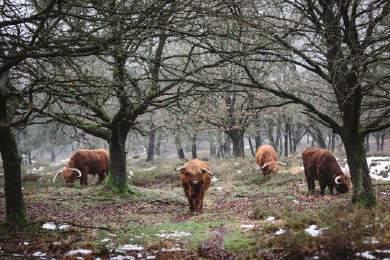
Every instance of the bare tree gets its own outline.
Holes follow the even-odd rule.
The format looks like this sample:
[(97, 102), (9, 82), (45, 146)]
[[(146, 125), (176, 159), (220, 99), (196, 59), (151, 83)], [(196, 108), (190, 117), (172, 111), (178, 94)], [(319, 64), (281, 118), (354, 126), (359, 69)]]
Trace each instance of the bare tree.
[[(284, 98), (301, 105), (305, 114), (332, 129), (340, 136), (345, 147), (348, 164), (352, 175), (353, 189), (352, 202), (369, 207), (375, 205), (376, 201), (365, 156), (364, 139), (370, 132), (380, 131), (390, 126), (390, 110), (388, 70), (385, 65), (389, 60), (388, 54), (390, 33), (388, 21), (390, 1), (382, 0), (368, 3), (360, 1), (315, 1), (304, 0), (300, 1), (275, 1), (272, 9), (269, 2), (253, 1), (238, 18), (231, 18), (246, 26), (248, 34), (245, 52), (239, 47), (229, 55), (221, 50), (226, 59), (240, 67), (246, 73), (248, 82), (236, 82), (240, 85), (268, 91), (279, 97)], [(269, 83), (258, 77), (258, 68), (265, 62), (275, 62), (292, 64), (299, 67), (304, 73), (305, 80), (298, 86), (286, 86), (269, 76)], [(258, 35), (257, 39), (253, 41), (253, 35)], [(244, 44), (240, 36), (240, 47)], [(243, 32), (236, 31), (237, 36)]]

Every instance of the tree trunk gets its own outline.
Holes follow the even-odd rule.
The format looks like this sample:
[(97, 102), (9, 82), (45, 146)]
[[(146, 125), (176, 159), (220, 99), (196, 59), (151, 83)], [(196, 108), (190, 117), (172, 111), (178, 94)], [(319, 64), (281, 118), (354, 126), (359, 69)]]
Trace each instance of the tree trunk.
[(53, 148), (51, 149), (50, 150), (50, 158), (51, 162), (55, 162), (56, 158), (56, 156), (55, 149)]
[(233, 146), (233, 156), (237, 158), (238, 157), (244, 157), (243, 148), (243, 141), (244, 131), (243, 131), (239, 129), (234, 129), (226, 131), (226, 133), (230, 138), (232, 142)]
[(111, 137), (109, 141), (110, 161), (110, 174), (108, 184), (114, 192), (120, 193), (124, 193), (129, 191), (127, 180), (126, 161), (126, 140), (130, 127), (130, 123), (122, 119), (120, 115), (114, 117), (111, 129)]
[(369, 134), (368, 133), (365, 139), (365, 146), (366, 152), (369, 152), (370, 150), (369, 138)]
[(384, 142), (386, 133), (385, 130), (383, 130), (381, 136), (381, 145), (380, 150), (383, 151), (384, 151)]
[(284, 141), (284, 156), (287, 157), (288, 157), (288, 144), (289, 142), (288, 137), (289, 131), (289, 127), (288, 123), (285, 123)]
[(181, 141), (179, 136), (175, 136), (175, 143), (179, 159), (183, 160), (185, 159), (185, 155), (184, 150), (182, 146)]
[(244, 157), (245, 157), (245, 142), (244, 135), (241, 139), (240, 143), (241, 151), (241, 156)]
[(380, 150), (380, 134), (381, 133), (377, 132), (374, 134), (376, 141), (376, 148), (377, 146), (376, 151), (378, 151)]
[(223, 144), (223, 152), (224, 158), (226, 157), (230, 157), (231, 155), (231, 142), (229, 138), (225, 138), (225, 140)]
[(15, 224), (24, 224), (26, 221), (26, 213), (23, 196), (22, 190), (21, 167), (21, 158), (19, 154), (15, 137), (10, 128), (6, 127), (0, 127), (0, 140), (2, 140), (0, 143), (0, 151), (2, 158), (3, 162), (4, 174), (5, 196), (6, 212), (6, 218), (7, 222)]
[(255, 144), (256, 148), (255, 151), (257, 151), (257, 149), (260, 145), (261, 147), (262, 141), (262, 139), (260, 134), (256, 136), (255, 137)]
[(334, 133), (332, 133), (331, 138), (332, 138), (331, 145), (331, 151), (334, 152), (335, 150), (336, 138), (336, 134)]
[(198, 134), (194, 133), (191, 138), (191, 148), (192, 158), (195, 159), (197, 158), (197, 148), (196, 144), (197, 140), (197, 135)]
[(26, 213), (22, 190), (21, 167), (21, 158), (18, 149), (15, 135), (14, 134), (9, 126), (14, 117), (15, 110), (20, 99), (8, 95), (9, 88), (12, 88), (9, 83), (9, 70), (0, 74), (0, 152), (3, 163), (4, 175), (5, 205), (6, 203), (6, 219), (9, 223), (23, 225), (26, 221)]
[(147, 157), (146, 161), (152, 161), (154, 160), (155, 146), (155, 140), (156, 135), (155, 130), (154, 130), (150, 132), (148, 136), (148, 142)]
[(155, 150), (155, 155), (160, 156), (161, 154), (161, 147), (162, 135), (160, 132), (157, 136), (157, 138)]
[(214, 141), (212, 136), (210, 136), (210, 157), (215, 157), (217, 154), (217, 148)]
[(254, 148), (250, 137), (248, 137), (248, 140), (251, 151), (252, 156), (255, 157), (256, 151)]
[(353, 188), (352, 202), (360, 205), (366, 207), (371, 207), (376, 204), (376, 200), (370, 176), (369, 175), (369, 170), (366, 159), (366, 153), (364, 145), (364, 138), (349, 137), (344, 137), (343, 140), (346, 152), (347, 158), (347, 162), (351, 173)]

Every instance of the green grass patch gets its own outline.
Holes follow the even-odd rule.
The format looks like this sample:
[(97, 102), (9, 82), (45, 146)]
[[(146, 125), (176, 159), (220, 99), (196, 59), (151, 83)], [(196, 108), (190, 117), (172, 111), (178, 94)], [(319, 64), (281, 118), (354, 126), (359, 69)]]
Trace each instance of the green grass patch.
[[(120, 243), (134, 243), (149, 247), (150, 247), (164, 240), (170, 240), (182, 243), (186, 241), (188, 248), (194, 249), (198, 247), (202, 241), (209, 239), (209, 229), (223, 226), (223, 222), (219, 221), (205, 221), (199, 222), (191, 221), (176, 223), (169, 222), (159, 223), (161, 224), (150, 225), (130, 224), (127, 229), (120, 232), (117, 238)], [(160, 220), (165, 220), (162, 216)]]
[(252, 234), (248, 232), (249, 233), (244, 233), (238, 230), (234, 230), (224, 237), (224, 248), (230, 251), (243, 251), (255, 246), (256, 242), (256, 241)]

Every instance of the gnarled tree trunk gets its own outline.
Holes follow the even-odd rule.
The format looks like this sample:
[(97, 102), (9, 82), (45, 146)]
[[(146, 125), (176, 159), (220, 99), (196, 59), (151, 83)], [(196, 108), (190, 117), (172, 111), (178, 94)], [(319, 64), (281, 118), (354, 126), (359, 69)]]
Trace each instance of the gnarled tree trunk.
[(110, 172), (108, 184), (113, 190), (114, 192), (123, 193), (129, 191), (127, 180), (126, 163), (126, 140), (130, 127), (130, 123), (121, 117), (119, 112), (114, 118), (112, 123), (111, 132), (111, 136), (109, 140), (110, 162)]

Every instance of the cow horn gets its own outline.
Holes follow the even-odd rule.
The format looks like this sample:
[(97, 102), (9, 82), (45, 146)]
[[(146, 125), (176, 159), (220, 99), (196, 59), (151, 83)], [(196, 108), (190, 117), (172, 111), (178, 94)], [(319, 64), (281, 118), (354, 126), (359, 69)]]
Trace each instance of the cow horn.
[(279, 162), (280, 161), (276, 162), (280, 165), (287, 166), (287, 163)]
[(341, 179), (341, 176), (337, 176), (335, 179), (335, 183), (337, 184), (341, 184), (343, 182), (339, 181), (341, 182), (338, 181)]
[(58, 175), (63, 173), (63, 171), (60, 171), (56, 173), (53, 179), (53, 183), (55, 183), (55, 181)]
[(179, 171), (185, 168), (185, 166), (180, 166), (182, 167), (175, 168), (175, 171)]
[(69, 169), (78, 173), (80, 175), (78, 176), (76, 177), (79, 178), (83, 175), (82, 174), (80, 170), (76, 168), (69, 168)]
[(212, 176), (215, 174), (211, 171), (205, 168), (201, 168), (202, 170), (208, 173)]
[(260, 168), (263, 169), (272, 163), (273, 162), (268, 162), (264, 164), (264, 165)]

